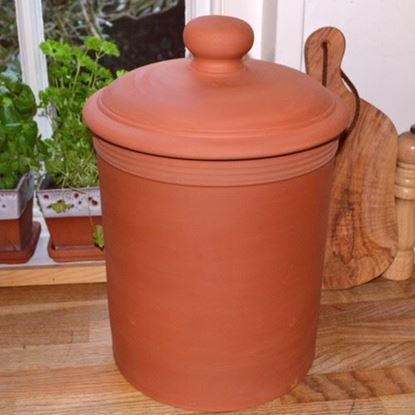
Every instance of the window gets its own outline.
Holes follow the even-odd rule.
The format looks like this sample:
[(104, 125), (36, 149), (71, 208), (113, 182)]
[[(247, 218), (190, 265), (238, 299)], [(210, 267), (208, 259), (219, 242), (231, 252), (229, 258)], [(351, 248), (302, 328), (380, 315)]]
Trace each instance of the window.
[(16, 14), (14, 4), (9, 0), (0, 0), (0, 13), (1, 17), (0, 22), (0, 72), (9, 69), (20, 73), (20, 67), (18, 59), (19, 49), (17, 31)]
[(114, 40), (121, 52), (120, 57), (109, 60), (103, 64), (114, 70), (122, 68), (128, 70), (153, 62), (184, 56), (184, 46), (182, 40), (182, 33), (184, 26), (184, 0), (119, 0), (115, 1), (101, 0), (80, 1), (76, 0), (67, 1), (57, 0), (42, 0), (45, 38), (65, 40), (70, 43), (81, 43), (86, 36), (96, 36)]

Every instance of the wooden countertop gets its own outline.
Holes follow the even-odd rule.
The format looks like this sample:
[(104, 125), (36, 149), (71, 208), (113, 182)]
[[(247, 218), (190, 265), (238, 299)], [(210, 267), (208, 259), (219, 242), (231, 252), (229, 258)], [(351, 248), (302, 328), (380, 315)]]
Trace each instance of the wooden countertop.
[[(157, 403), (133, 389), (118, 372), (113, 362), (107, 308), (105, 283), (90, 284), (0, 288), (0, 415), (128, 415), (150, 415), (191, 414), (196, 412), (177, 409)], [(274, 401), (256, 408), (237, 412), (241, 414), (326, 415), (415, 415), (415, 278), (402, 282), (397, 282), (380, 279), (360, 287), (342, 291), (327, 291), (323, 293), (316, 359), (311, 370), (303, 382), (288, 394)]]

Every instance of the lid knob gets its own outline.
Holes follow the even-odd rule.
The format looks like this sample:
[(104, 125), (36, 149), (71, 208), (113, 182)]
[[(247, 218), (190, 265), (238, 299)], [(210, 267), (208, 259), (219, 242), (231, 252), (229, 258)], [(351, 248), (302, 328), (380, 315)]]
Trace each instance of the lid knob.
[(200, 71), (217, 73), (232, 72), (243, 67), (242, 57), (249, 51), (253, 44), (254, 34), (252, 29), (249, 24), (242, 20), (237, 18), (226, 16), (212, 16), (203, 16), (192, 20), (186, 25), (183, 35), (185, 45), (189, 49), (193, 56), (192, 67)]

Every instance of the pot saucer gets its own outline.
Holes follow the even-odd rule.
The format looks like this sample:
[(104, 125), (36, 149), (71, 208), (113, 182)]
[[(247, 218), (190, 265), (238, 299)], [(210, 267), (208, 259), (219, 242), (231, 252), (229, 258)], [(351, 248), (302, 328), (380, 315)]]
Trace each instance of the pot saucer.
[(49, 239), (48, 246), (48, 253), (51, 258), (56, 262), (70, 262), (87, 261), (104, 260), (105, 256), (104, 251), (99, 248), (95, 246), (77, 246), (63, 247), (55, 248), (52, 243), (51, 239)]
[(39, 222), (34, 221), (32, 225), (32, 229), (31, 236), (29, 241), (24, 248), (20, 250), (6, 251), (0, 251), (0, 263), (11, 264), (15, 264), (26, 263), (32, 256), (34, 252), (40, 235), (41, 227)]

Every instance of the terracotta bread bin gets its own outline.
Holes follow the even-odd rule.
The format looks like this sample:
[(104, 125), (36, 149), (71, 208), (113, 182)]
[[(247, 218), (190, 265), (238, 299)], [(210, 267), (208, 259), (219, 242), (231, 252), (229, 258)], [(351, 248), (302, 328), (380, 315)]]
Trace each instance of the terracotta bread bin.
[(331, 179), (338, 138), (347, 125), (348, 114), (340, 99), (306, 75), (283, 66), (244, 57), (253, 44), (253, 31), (247, 23), (231, 17), (209, 16), (191, 20), (184, 32), (184, 41), (194, 57), (157, 63), (131, 71), (91, 97), (84, 109), (84, 119), (93, 132), (99, 167), (106, 248), (109, 306), (115, 360), (122, 374), (143, 393), (162, 402), (189, 409), (221, 411), (251, 407), (279, 396), (293, 388), (308, 371), (314, 356)]

